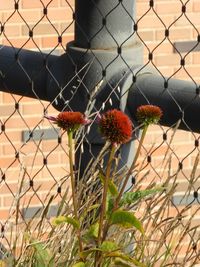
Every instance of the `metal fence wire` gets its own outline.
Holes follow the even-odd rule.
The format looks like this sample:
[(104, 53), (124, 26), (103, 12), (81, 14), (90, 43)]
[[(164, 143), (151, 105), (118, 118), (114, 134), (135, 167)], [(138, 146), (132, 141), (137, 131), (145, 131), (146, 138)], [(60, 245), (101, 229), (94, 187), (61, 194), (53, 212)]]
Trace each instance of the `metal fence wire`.
[[(67, 137), (56, 126), (44, 118), (44, 115), (56, 115), (63, 110), (79, 110), (89, 115), (113, 108), (120, 108), (131, 116), (135, 128), (134, 111), (141, 104), (157, 104), (162, 107), (164, 115), (160, 123), (149, 128), (139, 159), (139, 169), (130, 183), (128, 190), (151, 187), (156, 184), (165, 184), (167, 199), (162, 196), (145, 200), (137, 212), (151, 219), (153, 229), (158, 229), (151, 235), (152, 241), (162, 237), (165, 248), (169, 253), (165, 266), (200, 266), (200, 211), (199, 127), (198, 111), (199, 107), (200, 26), (199, 7), (199, 0), (175, 0), (171, 1), (157, 0), (144, 1), (118, 0), (101, 1), (91, 0), (78, 1), (68, 0), (1, 0), (0, 5), (1, 34), (0, 59), (0, 85), (1, 89), (0, 102), (0, 150), (1, 154), (0, 163), (0, 237), (2, 257), (8, 254), (4, 251), (9, 251), (17, 257), (22, 253), (21, 245), (25, 232), (37, 232), (45, 219), (42, 239), (52, 228), (51, 217), (56, 216), (61, 202), (65, 199), (65, 207), (70, 203)], [(82, 134), (79, 150), (83, 171), (86, 167), (88, 155), (95, 158), (103, 143), (93, 126)], [(147, 254), (155, 253), (150, 258), (157, 257), (157, 247), (152, 244)], [(138, 144), (140, 137), (135, 137), (133, 150), (130, 154), (130, 160)], [(144, 224), (148, 230), (151, 224), (144, 219)], [(165, 207), (159, 212), (155, 213), (156, 207)], [(122, 165), (128, 164), (126, 159), (122, 157)], [(158, 258), (155, 264), (150, 266), (160, 266)]]

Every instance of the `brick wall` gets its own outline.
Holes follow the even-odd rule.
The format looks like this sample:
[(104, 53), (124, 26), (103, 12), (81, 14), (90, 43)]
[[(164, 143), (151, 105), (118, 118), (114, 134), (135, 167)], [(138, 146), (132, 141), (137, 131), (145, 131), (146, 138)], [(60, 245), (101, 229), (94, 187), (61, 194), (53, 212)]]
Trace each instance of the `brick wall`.
[[(200, 32), (199, 1), (188, 1), (185, 14), (181, 13), (182, 9), (182, 5), (181, 1), (169, 1), (161, 0), (155, 1), (154, 7), (150, 9), (147, 1), (138, 1), (137, 13), (138, 21), (138, 35), (142, 40), (144, 44), (144, 50), (145, 56), (144, 63), (150, 66), (157, 72), (169, 77), (187, 80), (198, 83), (200, 82), (199, 68), (200, 66), (200, 46), (194, 51), (189, 52), (195, 45)], [(180, 186), (177, 193), (182, 195), (185, 190), (184, 185), (190, 178), (192, 169), (194, 165), (194, 161), (198, 155), (199, 151), (195, 146), (195, 140), (198, 139), (198, 134), (178, 130), (174, 135), (173, 140), (170, 146), (170, 138), (174, 132), (166, 128), (152, 127), (146, 140), (145, 147), (147, 151), (154, 143), (154, 148), (152, 152), (144, 151), (143, 156), (151, 155), (151, 159), (150, 170), (156, 175), (165, 153), (168, 149), (171, 151), (172, 167), (171, 174), (176, 173), (179, 168), (180, 162), (184, 167), (178, 176), (181, 182)], [(180, 66), (181, 57), (185, 59), (185, 66)], [(163, 141), (162, 134), (167, 132), (167, 141)], [(149, 52), (153, 53), (153, 60), (148, 60)], [(169, 30), (169, 38), (165, 37), (165, 30)], [(199, 186), (198, 181), (194, 187), (196, 191)], [(199, 169), (197, 168), (196, 176), (199, 176)]]
[[(61, 145), (57, 143), (58, 134), (55, 128), (47, 120), (43, 119), (44, 109), (48, 109), (49, 114), (57, 114), (57, 111), (47, 103), (32, 99), (4, 93), (0, 93), (0, 117), (1, 121), (0, 148), (1, 157), (0, 162), (1, 173), (5, 174), (0, 184), (0, 220), (7, 220), (13, 211), (10, 207), (16, 200), (16, 194), (20, 186), (19, 182), (24, 176), (24, 182), (22, 191), (26, 193), (21, 198), (21, 204), (26, 205), (30, 200), (29, 206), (41, 206), (51, 186), (53, 189), (51, 194), (55, 194), (55, 204), (61, 196), (57, 192), (62, 183), (62, 190), (65, 191), (68, 185), (68, 180), (63, 182), (64, 177), (68, 176), (68, 165), (66, 151), (67, 151), (66, 138), (63, 136)], [(63, 48), (67, 42), (73, 39), (73, 25), (71, 25), (72, 15), (71, 9), (65, 1), (55, 0), (48, 5), (49, 1), (26, 1), (28, 0), (19, 1), (19, 10), (14, 10), (14, 0), (4, 0), (0, 2), (0, 20), (3, 27), (0, 38), (0, 44), (10, 46), (38, 51), (51, 52), (55, 54), (64, 52)], [(26, 137), (31, 130), (36, 130), (38, 134), (26, 142)], [(58, 35), (62, 35), (63, 45), (58, 45)], [(43, 15), (43, 11), (46, 6), (48, 7), (48, 16)], [(29, 37), (29, 30), (33, 30), (33, 38)], [(16, 111), (16, 103), (18, 103), (19, 107)], [(44, 131), (50, 129), (45, 136)], [(73, 6), (73, 1), (68, 2)], [(44, 165), (45, 160), (47, 164)], [(37, 192), (38, 186), (40, 188)]]
[[(19, 183), (25, 172), (25, 183), (22, 188), (26, 194), (21, 198), (25, 203), (30, 199), (25, 196), (35, 194), (30, 204), (34, 206), (45, 199), (49, 186), (53, 186), (55, 195), (63, 177), (67, 174), (67, 161), (65, 137), (61, 145), (57, 143), (54, 128), (43, 117), (43, 110), (48, 107), (48, 114), (56, 114), (56, 112), (48, 103), (5, 93), (0, 93), (0, 116), (2, 129), (0, 135), (0, 164), (1, 172), (5, 174), (0, 184), (0, 220), (8, 219), (9, 208), (15, 197)], [(188, 41), (196, 41), (200, 30), (200, 20), (199, 13), (200, 9), (199, 0), (192, 0), (186, 5), (187, 17), (181, 14), (181, 1), (156, 0), (153, 10), (149, 8), (149, 1), (145, 0), (137, 0), (138, 36), (144, 42), (144, 63), (161, 72), (164, 76), (168, 76), (200, 82), (199, 70), (200, 66), (200, 51), (188, 53)], [(0, 44), (53, 53), (64, 53), (65, 44), (73, 39), (73, 27), (72, 18), (73, 0), (55, 0), (31, 0), (22, 0), (18, 2), (19, 10), (14, 10), (14, 0), (0, 0), (0, 18), (2, 29), (0, 40)], [(176, 132), (173, 143), (163, 142), (162, 137), (163, 133), (167, 132), (168, 136), (172, 135), (172, 130), (158, 126), (151, 128), (147, 137), (145, 147), (146, 149), (155, 143), (156, 150), (151, 153), (152, 162), (149, 166), (154, 175), (166, 149), (172, 149), (173, 172), (176, 172), (180, 161), (184, 167), (180, 179), (186, 183), (198, 150), (193, 150), (197, 134), (180, 131)], [(23, 139), (24, 134), (34, 129), (42, 131), (49, 128), (53, 130), (48, 138), (34, 138), (26, 143)], [(176, 52), (173, 46), (175, 42), (182, 43), (186, 52), (181, 53), (185, 58), (186, 63), (185, 67), (180, 67), (180, 54)], [(165, 29), (169, 29), (169, 39), (165, 37)], [(153, 52), (153, 60), (148, 60), (149, 52)], [(38, 194), (34, 193), (38, 186), (42, 186)], [(58, 44), (58, 36), (62, 36), (62, 43)], [(142, 155), (146, 157), (150, 153), (144, 150)], [(33, 30), (33, 37), (29, 37), (29, 30)], [(43, 11), (46, 6), (48, 11), (46, 16)], [(34, 186), (30, 185), (30, 180), (34, 180)], [(67, 188), (68, 183), (64, 183), (63, 189)], [(16, 111), (16, 103), (20, 105)], [(179, 187), (180, 192), (185, 187)], [(47, 165), (43, 164), (47, 158)]]

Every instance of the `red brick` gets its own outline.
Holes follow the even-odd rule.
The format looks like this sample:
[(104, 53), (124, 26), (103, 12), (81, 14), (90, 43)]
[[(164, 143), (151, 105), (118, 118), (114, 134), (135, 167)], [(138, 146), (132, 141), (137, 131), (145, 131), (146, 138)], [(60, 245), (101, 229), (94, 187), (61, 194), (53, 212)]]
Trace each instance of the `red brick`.
[(0, 162), (1, 169), (4, 170), (7, 168), (11, 168), (18, 167), (20, 168), (20, 164), (18, 160), (13, 157), (1, 157)]
[(59, 31), (59, 24), (57, 23), (53, 23), (53, 27), (50, 23), (44, 23), (42, 22), (36, 25), (36, 26), (32, 24), (33, 25), (29, 25), (29, 28), (25, 25), (22, 26), (22, 34), (26, 36), (29, 36), (29, 31), (30, 29), (33, 30), (33, 36), (36, 35), (36, 36), (39, 35), (58, 35), (57, 31)]
[(8, 209), (0, 209), (0, 220), (2, 221), (3, 220), (7, 220), (9, 218), (10, 212)]
[(32, 1), (22, 0), (21, 2), (22, 8), (26, 8), (30, 9), (35, 8), (43, 8), (44, 5), (44, 7), (48, 6), (46, 7), (51, 7), (58, 6), (59, 2), (59, 0), (55, 0), (51, 1), (49, 0), (35, 1), (37, 0)]
[[(51, 188), (55, 189), (53, 190), (56, 191), (58, 186), (56, 182), (52, 179), (51, 180), (49, 179), (40, 179), (42, 180), (33, 181), (34, 185), (33, 183), (33, 189), (35, 189), (35, 190), (39, 188), (39, 191), (42, 195), (42, 192), (46, 191), (47, 193)], [(29, 190), (32, 191), (32, 189)]]
[(2, 10), (5, 11), (3, 10), (13, 9), (14, 12), (14, 1), (12, 0), (1, 0), (0, 3), (0, 10)]
[(55, 165), (60, 166), (58, 165), (62, 166), (63, 163), (60, 162), (60, 158), (59, 153), (45, 153), (37, 152), (36, 148), (34, 154), (34, 150), (32, 154), (29, 155), (27, 152), (27, 156), (24, 156), (24, 160), (25, 166), (30, 167), (34, 166), (35, 170), (36, 168), (39, 170), (44, 166), (44, 168), (46, 168), (44, 165), (44, 156), (45, 157), (47, 161), (47, 165), (49, 169), (50, 168)]
[(4, 93), (0, 92), (0, 103), (3, 103), (3, 94)]
[[(66, 0), (68, 1), (64, 0), (61, 0), (61, 6), (65, 6), (65, 7), (70, 5), (71, 6), (73, 7), (75, 3), (75, 0)], [(68, 5), (68, 3), (69, 3), (69, 4)]]
[(2, 117), (8, 117), (15, 113), (17, 113), (14, 105), (1, 105), (0, 108), (0, 113)]
[(20, 36), (21, 34), (21, 29), (20, 25), (11, 25), (7, 23), (6, 25), (5, 23), (3, 35), (5, 34), (6, 36), (10, 38), (11, 35), (11, 37), (16, 36)]
[(56, 22), (54, 21), (61, 23), (59, 22), (65, 21), (63, 22), (68, 21), (72, 21), (73, 19), (73, 14), (72, 10), (68, 7), (64, 7), (66, 8), (50, 8), (48, 9), (47, 18), (52, 22)]
[[(180, 28), (175, 27), (171, 27), (169, 30), (169, 39), (174, 42), (175, 41), (188, 40), (186, 41), (191, 40), (193, 33), (192, 28), (190, 27), (183, 27), (185, 28), (179, 27)], [(165, 31), (164, 29), (162, 30), (156, 31), (156, 39), (159, 40), (163, 40), (165, 37)]]
[(155, 29), (160, 28), (164, 28), (163, 24), (160, 21), (156, 16), (155, 18), (155, 15), (151, 12), (148, 17), (147, 15), (142, 18), (141, 17), (141, 21), (139, 18), (138, 25), (138, 33), (141, 30), (148, 29), (149, 27), (149, 25), (151, 25), (151, 29), (153, 28)]
[(8, 93), (2, 93), (2, 99), (3, 103), (11, 103), (9, 104), (13, 103), (14, 106), (15, 100), (17, 102), (20, 98), (20, 96), (14, 95), (12, 95)]
[(68, 162), (66, 160), (66, 164), (63, 163), (62, 165), (58, 166), (58, 163), (57, 166), (55, 165), (48, 166), (49, 170), (47, 168), (43, 168), (42, 171), (42, 173), (43, 177), (47, 179), (47, 178), (51, 179), (51, 175), (53, 175), (54, 176), (56, 180), (60, 180), (59, 179), (68, 175), (69, 175), (69, 172), (66, 170), (69, 170)]
[(181, 2), (173, 1), (172, 0), (169, 2), (170, 1), (165, 2), (161, 1), (156, 1), (155, 6), (155, 10), (161, 18), (162, 20), (162, 15), (169, 14), (180, 14), (181, 12), (182, 5)]
[(167, 55), (158, 55), (155, 60), (155, 63), (159, 65), (160, 66), (176, 66), (178, 65), (179, 67), (180, 63), (180, 56), (176, 54), (169, 55), (165, 54)]
[(60, 151), (62, 151), (62, 147), (59, 145), (58, 144), (57, 140), (46, 140), (42, 142), (42, 151), (45, 152), (50, 152), (55, 149), (57, 150), (53, 151), (56, 153)]
[(7, 39), (3, 39), (2, 43), (4, 44), (2, 45), (6, 45), (11, 46), (11, 45), (17, 48), (21, 48), (23, 47), (25, 49), (33, 49), (37, 50), (37, 46), (40, 47), (40, 40), (42, 39), (35, 37), (34, 36), (34, 41), (27, 36), (28, 37), (13, 38), (9, 38), (9, 42)]
[[(25, 195), (20, 198), (20, 205), (22, 208), (27, 206), (29, 203), (29, 207), (31, 205), (37, 206), (39, 201), (38, 202), (38, 198), (35, 194), (33, 197), (33, 193), (27, 192)], [(9, 208), (17, 202), (13, 201), (15, 199), (10, 196), (11, 195), (8, 195), (4, 196), (2, 200), (3, 202), (4, 207), (8, 207)], [(30, 200), (31, 198), (31, 202)]]
[(10, 197), (13, 198), (12, 193), (15, 195), (18, 191), (19, 187), (18, 188), (18, 184), (17, 182), (13, 183), (10, 183), (7, 179), (7, 182), (5, 183), (1, 183), (0, 188), (1, 195), (3, 194), (8, 195), (12, 196)]
[(175, 26), (180, 26), (182, 27), (186, 26), (190, 26), (192, 27), (191, 23), (195, 25), (199, 25), (200, 23), (199, 15), (198, 13), (194, 13), (190, 12), (192, 13), (187, 13), (187, 17), (183, 16), (175, 22)]
[(42, 11), (41, 9), (35, 10), (28, 10), (20, 9), (19, 12), (15, 12), (14, 15), (12, 11), (7, 12), (3, 12), (2, 17), (3, 17), (3, 21), (8, 21), (4, 24), (8, 25), (11, 24), (21, 24), (21, 25), (25, 23), (24, 21), (26, 21), (28, 23), (35, 22), (39, 21), (42, 17)]
[(65, 47), (67, 43), (73, 40), (74, 39), (72, 34), (68, 34), (70, 35), (63, 35), (62, 37), (62, 46), (60, 45), (58, 46), (58, 38), (57, 36), (55, 37), (48, 37), (42, 38), (41, 43), (42, 41), (42, 47), (45, 48), (52, 48), (57, 47), (61, 49), (62, 52), (63, 48), (61, 47), (63, 46)]
[(28, 117), (24, 117), (24, 120), (22, 120), (22, 119), (18, 117), (13, 117), (13, 116), (8, 120), (6, 122), (6, 126), (7, 128), (22, 129), (27, 129), (28, 131), (28, 127), (32, 127), (37, 126), (40, 121), (40, 118), (33, 117), (35, 118)]
[(15, 142), (20, 142), (21, 140), (21, 131), (20, 131), (17, 129), (15, 130), (8, 127), (5, 132), (1, 133), (0, 138), (2, 144), (6, 143), (7, 145), (11, 143), (9, 142), (17, 143)]
[(137, 7), (136, 11), (137, 13), (136, 14), (138, 19), (149, 10), (149, 2), (146, 1), (145, 3), (141, 3), (139, 2), (137, 3)]
[(199, 68), (200, 66), (196, 65), (197, 66), (191, 65), (192, 63), (191, 61), (191, 64), (186, 65), (185, 70), (186, 68), (187, 72), (184, 70), (182, 70), (181, 74), (180, 72), (180, 77), (182, 77), (182, 79), (186, 79), (192, 81), (190, 77), (191, 75), (192, 79), (193, 77), (195, 81), (196, 78), (199, 78)]
[(196, 1), (192, 1), (194, 2), (193, 5), (193, 11), (195, 12), (199, 12), (200, 11), (200, 7), (199, 2), (198, 0)]
[(33, 115), (33, 108), (34, 110), (34, 115), (37, 115), (42, 116), (43, 114), (44, 108), (42, 104), (38, 101), (34, 102), (33, 101), (33, 105), (28, 104), (28, 103), (23, 105), (22, 108), (22, 115)]
[(197, 52), (193, 53), (193, 63), (196, 64), (200, 65), (200, 52)]
[(154, 41), (155, 39), (155, 31), (151, 30), (148, 30), (144, 31), (139, 31), (138, 34), (140, 38), (144, 41), (150, 42), (148, 41)]

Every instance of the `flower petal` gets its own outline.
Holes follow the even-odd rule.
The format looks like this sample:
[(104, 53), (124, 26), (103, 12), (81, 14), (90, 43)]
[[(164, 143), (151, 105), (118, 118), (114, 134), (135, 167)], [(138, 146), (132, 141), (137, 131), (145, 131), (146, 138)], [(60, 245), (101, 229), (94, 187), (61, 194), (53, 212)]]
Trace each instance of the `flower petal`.
[(57, 122), (57, 118), (53, 116), (44, 115), (44, 119), (45, 118), (53, 122)]

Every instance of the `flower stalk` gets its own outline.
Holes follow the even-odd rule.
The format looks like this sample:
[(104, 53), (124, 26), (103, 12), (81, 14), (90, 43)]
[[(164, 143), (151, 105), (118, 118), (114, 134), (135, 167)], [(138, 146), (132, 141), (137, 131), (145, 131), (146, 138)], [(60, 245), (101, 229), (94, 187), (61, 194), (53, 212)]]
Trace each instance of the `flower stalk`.
[[(86, 125), (90, 123), (90, 119), (89, 121), (85, 116), (85, 115), (80, 112), (66, 111), (62, 112), (60, 112), (57, 117), (45, 115), (45, 119), (46, 118), (50, 121), (55, 124), (62, 129), (67, 132), (68, 136), (69, 156), (70, 173), (71, 185), (72, 195), (73, 215), (75, 220), (78, 226), (76, 229), (77, 236), (79, 248), (79, 254), (82, 255), (83, 249), (83, 245), (80, 227), (80, 221), (78, 211), (78, 207), (76, 189), (76, 184), (74, 172), (74, 161), (73, 140), (73, 135), (82, 125)], [(81, 255), (80, 257), (83, 262), (85, 261), (85, 260)]]
[(138, 122), (141, 124), (142, 132), (138, 147), (133, 161), (127, 173), (122, 186), (118, 195), (115, 202), (114, 208), (115, 210), (118, 206), (120, 200), (127, 184), (130, 176), (134, 170), (136, 166), (137, 161), (146, 135), (149, 125), (158, 123), (163, 114), (161, 109), (157, 106), (151, 105), (141, 105), (143, 106), (139, 106), (137, 110), (136, 115)]
[(106, 211), (106, 205), (108, 189), (109, 182), (111, 171), (112, 162), (115, 154), (115, 147), (116, 146), (112, 145), (110, 152), (109, 158), (107, 166), (105, 178), (103, 190), (102, 203), (100, 215), (99, 224), (98, 242), (98, 244), (99, 246), (102, 240), (103, 223)]
[[(127, 115), (122, 112), (118, 110), (114, 109), (115, 110), (110, 110), (106, 112), (100, 117), (98, 122), (100, 131), (102, 135), (111, 145), (111, 147), (105, 175), (102, 198), (100, 214), (99, 221), (99, 226), (97, 243), (97, 247), (100, 248), (101, 244), (105, 239), (105, 233), (107, 232), (107, 228), (108, 222), (104, 220), (106, 212), (107, 199), (108, 195), (109, 180), (111, 179), (111, 174), (112, 164), (116, 150), (117, 146), (126, 143), (130, 140), (132, 132), (132, 125), (130, 120)], [(101, 252), (97, 251), (95, 254), (95, 267), (100, 267), (102, 262), (102, 257)]]
[(149, 125), (145, 125), (142, 131), (141, 137), (139, 143), (135, 156), (130, 168), (129, 169), (127, 173), (122, 186), (116, 200), (115, 207), (116, 209), (117, 207), (119, 202), (121, 198), (127, 184), (130, 177), (130, 176), (134, 170), (135, 169), (138, 158), (141, 151), (142, 146), (147, 132), (148, 126)]
[[(99, 248), (103, 240), (104, 224), (104, 219), (106, 212), (106, 208), (108, 189), (109, 181), (111, 173), (111, 169), (113, 160), (116, 150), (116, 146), (115, 144), (111, 144), (111, 147), (108, 161), (106, 171), (105, 178), (104, 182), (103, 191), (102, 201), (100, 214), (99, 221), (99, 226), (98, 237), (97, 244)], [(99, 252), (97, 250), (95, 260), (96, 267), (101, 266), (101, 256)]]
[[(69, 156), (70, 174), (71, 181), (72, 197), (73, 207), (74, 217), (77, 222), (79, 222), (78, 209), (77, 201), (76, 196), (76, 187), (74, 173), (74, 168), (73, 170), (74, 162), (73, 145), (73, 131), (68, 131), (68, 140), (69, 152)], [(79, 250), (80, 254), (83, 250), (83, 247), (82, 242), (80, 228), (78, 228), (77, 231), (77, 235), (79, 246)]]

